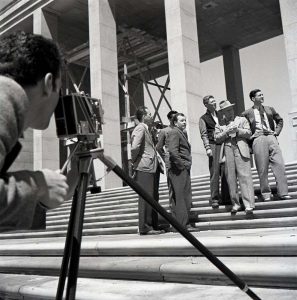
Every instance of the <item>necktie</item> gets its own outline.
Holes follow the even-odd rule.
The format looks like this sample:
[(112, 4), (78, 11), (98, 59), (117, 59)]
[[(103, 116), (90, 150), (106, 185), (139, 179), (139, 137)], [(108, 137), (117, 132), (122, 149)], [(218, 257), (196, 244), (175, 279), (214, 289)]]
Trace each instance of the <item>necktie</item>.
[(264, 107), (261, 105), (259, 108), (259, 110), (261, 121), (263, 128), (264, 129), (268, 130), (269, 128), (266, 122), (264, 114), (265, 113), (264, 111)]

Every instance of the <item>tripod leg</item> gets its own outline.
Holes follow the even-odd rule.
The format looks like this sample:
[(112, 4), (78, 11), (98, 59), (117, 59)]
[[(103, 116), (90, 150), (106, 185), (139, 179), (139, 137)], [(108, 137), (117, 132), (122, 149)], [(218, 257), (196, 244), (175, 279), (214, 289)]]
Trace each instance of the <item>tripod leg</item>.
[(67, 284), (66, 299), (71, 300), (75, 299), (78, 272), (80, 255), (83, 224), (84, 213), (85, 207), (86, 193), (88, 184), (89, 176), (89, 171), (92, 160), (91, 156), (82, 158), (81, 164), (84, 171), (81, 172), (79, 184), (78, 189), (78, 195), (76, 211), (74, 222), (73, 234), (72, 239), (72, 245), (69, 264), (68, 280)]
[(65, 242), (64, 252), (62, 262), (59, 278), (58, 286), (56, 296), (56, 300), (62, 300), (63, 296), (63, 292), (64, 290), (67, 273), (68, 265), (70, 256), (70, 252), (72, 247), (72, 241), (74, 222), (75, 217), (76, 213), (77, 200), (78, 194), (76, 189), (72, 202), (71, 210), (68, 227), (67, 234)]

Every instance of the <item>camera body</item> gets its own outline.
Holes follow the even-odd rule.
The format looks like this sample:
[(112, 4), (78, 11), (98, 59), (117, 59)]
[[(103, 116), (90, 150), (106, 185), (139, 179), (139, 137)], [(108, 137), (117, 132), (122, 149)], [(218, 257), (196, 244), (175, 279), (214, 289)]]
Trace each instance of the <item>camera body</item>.
[(60, 96), (57, 106), (55, 110), (55, 117), (57, 134), (58, 138), (64, 139), (69, 138), (73, 138), (82, 135), (94, 134), (98, 136), (102, 133), (103, 113), (101, 101), (97, 99), (89, 97), (83, 94), (74, 93), (64, 96)]

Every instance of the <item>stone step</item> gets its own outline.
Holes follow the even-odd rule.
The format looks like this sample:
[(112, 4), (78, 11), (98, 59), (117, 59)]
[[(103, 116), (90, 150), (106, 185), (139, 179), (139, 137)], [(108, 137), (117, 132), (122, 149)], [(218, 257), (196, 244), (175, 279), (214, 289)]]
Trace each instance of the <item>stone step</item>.
[[(288, 200), (277, 200), (262, 202), (256, 202), (255, 205), (255, 211), (268, 209), (281, 208), (297, 207), (297, 201), (296, 197)], [(199, 207), (195, 205), (197, 203), (194, 203), (194, 207), (190, 210), (197, 213), (198, 214), (209, 214), (215, 212), (219, 213), (222, 212), (230, 212), (231, 208), (231, 205), (223, 206), (222, 204), (219, 208), (213, 209), (213, 208), (209, 206), (205, 207)], [(110, 211), (111, 213), (114, 211)]]
[[(297, 250), (297, 226), (290, 228), (262, 229), (245, 229), (196, 232), (192, 233), (198, 240), (217, 256), (291, 256), (296, 256)], [(86, 236), (82, 238), (81, 253), (82, 256), (176, 256), (201, 256), (201, 253), (194, 248), (191, 244), (178, 233), (167, 233), (159, 235), (140, 236), (135, 234), (125, 235), (103, 236)], [(61, 237), (49, 238), (8, 239), (1, 241), (0, 248), (0, 256), (21, 256), (25, 257), (42, 256), (62, 256), (64, 249), (65, 238)]]
[[(138, 218), (138, 209), (136, 204), (135, 206), (127, 209), (117, 210), (113, 210), (96, 212), (85, 214), (84, 224), (94, 222), (104, 221), (129, 220)], [(261, 210), (285, 208), (293, 208), (297, 207), (297, 199), (292, 199), (288, 200), (281, 200), (275, 201), (259, 202), (255, 204), (255, 218), (259, 217), (257, 210)], [(222, 206), (217, 209), (213, 209), (209, 206), (205, 208), (197, 207), (196, 208), (194, 204), (193, 212), (197, 212), (199, 215), (198, 220), (203, 220), (205, 214), (207, 218), (209, 214), (214, 217), (213, 221), (219, 213), (224, 218), (226, 217), (222, 214), (228, 212), (228, 217), (230, 214), (231, 206)], [(68, 213), (67, 215), (60, 215), (53, 217), (47, 219), (46, 224), (48, 230), (51, 226), (55, 226), (62, 225), (68, 223), (69, 217)], [(169, 212), (169, 205), (167, 204), (162, 206)], [(284, 216), (282, 213), (278, 214), (280, 212), (274, 211), (279, 216)], [(237, 214), (241, 216), (241, 213)]]
[[(122, 187), (106, 190), (101, 193), (105, 195), (106, 196), (121, 193), (128, 191), (129, 191), (130, 188), (126, 186), (127, 187)], [(208, 182), (209, 180), (209, 174), (205, 174), (205, 175), (194, 176), (191, 178), (193, 183), (201, 181), (204, 182)], [(292, 171), (296, 173), (297, 165), (296, 161), (292, 163), (288, 163), (285, 165), (286, 173), (287, 175), (291, 173), (290, 171)], [(257, 178), (257, 172), (255, 168), (252, 168), (252, 175)], [(161, 182), (160, 184), (160, 188), (166, 188), (167, 185), (166, 182)], [(269, 168), (269, 176), (272, 176), (272, 172)]]
[[(113, 192), (104, 192), (104, 191), (98, 194), (88, 194), (88, 198), (91, 200), (92, 199), (102, 199), (100, 198), (106, 199), (116, 197), (122, 197), (124, 198), (131, 193), (135, 193), (128, 187), (124, 189), (126, 190)], [(197, 188), (201, 188), (204, 187), (209, 188), (209, 176), (202, 181), (192, 180), (192, 187), (193, 189)], [(167, 185), (167, 183), (161, 182), (159, 187), (159, 191), (161, 195), (168, 192)], [(296, 170), (295, 169), (293, 170), (289, 170), (285, 173), (288, 179), (290, 178), (295, 179), (297, 178)], [(269, 173), (269, 174), (268, 178), (271, 183), (274, 183), (275, 179), (272, 173)], [(255, 183), (259, 183), (259, 179), (257, 175), (253, 175), (253, 182)]]
[[(236, 220), (247, 219), (252, 220), (268, 218), (291, 217), (297, 217), (297, 208), (293, 207), (294, 208), (282, 208), (262, 210), (258, 211), (256, 209), (252, 215), (246, 216), (244, 212), (241, 211), (234, 215), (229, 212), (225, 212), (219, 213), (214, 212), (209, 214), (199, 215), (198, 220), (196, 219), (197, 224), (205, 222), (212, 222), (226, 220)], [(128, 214), (124, 218), (120, 215), (110, 218), (96, 218), (89, 222), (84, 222), (84, 229), (97, 228), (104, 228), (118, 226), (116, 227), (137, 226), (138, 224), (138, 213)], [(65, 222), (59, 224), (53, 223), (48, 224), (47, 230), (55, 230), (53, 231), (67, 230), (68, 224), (65, 219)]]
[(297, 225), (297, 216), (291, 217), (276, 217), (260, 219), (255, 219), (233, 220), (215, 221), (201, 222), (195, 223), (196, 229), (201, 231), (206, 230), (215, 230), (219, 229), (221, 230), (225, 229), (246, 228), (267, 228), (284, 227), (288, 227), (292, 226), (293, 227)]
[[(125, 205), (133, 203), (137, 203), (138, 197), (134, 192), (124, 197), (114, 198), (107, 199), (99, 201), (99, 199), (91, 201), (87, 197), (86, 202), (86, 209), (93, 208), (101, 208), (103, 209), (115, 205)], [(193, 201), (201, 199), (209, 199), (210, 195), (210, 188), (204, 188), (206, 189), (194, 190), (192, 191)], [(68, 210), (70, 211), (72, 201), (66, 201), (64, 205), (54, 210), (48, 212), (47, 215), (50, 216), (54, 215), (60, 212), (64, 212)], [(297, 179), (295, 180), (289, 180), (289, 194), (297, 190)], [(163, 194), (165, 195), (160, 195), (160, 203), (168, 202), (168, 194)], [(259, 188), (259, 185), (255, 185), (254, 188)]]
[[(97, 194), (88, 194), (88, 203), (90, 204), (93, 202), (103, 202), (103, 203), (111, 201), (117, 201), (131, 198), (131, 196), (136, 199), (138, 197), (136, 193), (129, 188), (128, 187), (125, 191), (121, 192), (119, 191), (115, 193), (104, 193), (104, 192)], [(210, 193), (209, 188), (209, 177), (206, 182), (202, 184), (198, 184), (192, 183), (193, 193), (196, 192), (196, 188), (199, 188), (199, 193)], [(287, 173), (288, 183), (290, 185), (296, 185), (297, 177), (296, 170), (293, 170)], [(164, 189), (160, 189), (160, 197), (168, 197), (168, 193), (167, 186), (164, 186)], [(270, 183), (274, 185), (274, 178), (272, 174), (270, 174), (269, 179)], [(65, 202), (62, 206), (59, 207), (60, 210), (64, 208), (65, 206), (69, 206), (70, 204), (69, 202)], [(254, 179), (255, 184), (255, 188), (258, 188), (259, 182), (258, 178)]]
[[(130, 192), (131, 191), (130, 187), (126, 186), (125, 187), (121, 187), (113, 189), (105, 190), (98, 194), (92, 194), (88, 193), (89, 197), (96, 197), (97, 195), (101, 195), (106, 198), (115, 196), (116, 195), (124, 195)], [(202, 185), (209, 184), (209, 174), (208, 174), (196, 177), (195, 176), (191, 177), (192, 185), (198, 185), (196, 186)], [(288, 176), (294, 174), (296, 174), (297, 164), (293, 166), (295, 167), (286, 168), (286, 175)], [(162, 193), (162, 191), (167, 189), (167, 185), (166, 181), (162, 181), (161, 183), (160, 181), (160, 190)], [(255, 170), (252, 172), (253, 180), (258, 180), (258, 176)], [(270, 178), (274, 179), (273, 173), (270, 171), (268, 175), (269, 175)]]
[[(127, 213), (132, 213), (137, 211), (137, 201), (135, 201), (124, 205), (120, 203), (116, 204), (108, 205), (97, 207), (88, 207), (85, 212), (86, 217), (90, 216), (107, 215), (114, 214), (114, 211), (118, 212)], [(216, 211), (210, 207), (209, 203), (209, 199), (206, 195), (204, 198), (198, 196), (194, 196), (192, 204), (193, 208), (192, 207), (193, 212), (197, 210)], [(70, 210), (65, 210), (58, 213), (52, 214), (47, 213), (47, 220), (51, 221), (66, 218), (68, 219)], [(290, 192), (290, 194), (293, 198), (289, 200), (269, 201), (264, 203), (289, 203), (289, 202), (297, 199), (297, 192)], [(168, 200), (160, 200), (159, 202), (166, 210), (169, 206)], [(228, 211), (230, 207), (226, 208), (221, 205), (219, 209), (220, 210)], [(262, 202), (257, 202), (260, 203)], [(290, 206), (292, 205), (287, 205)]]
[[(196, 231), (214, 230), (237, 229), (242, 229), (247, 228), (251, 229), (256, 228), (266, 228), (289, 227), (293, 227), (297, 225), (297, 217), (277, 217), (273, 218), (255, 219), (235, 220), (213, 221), (201, 222), (195, 223)], [(138, 229), (138, 225), (126, 226), (118, 226), (114, 227), (115, 224), (110, 223), (110, 227), (92, 228), (83, 228), (83, 236), (100, 235), (132, 234), (137, 233)], [(0, 234), (0, 239), (30, 238), (53, 237), (60, 237), (66, 235), (66, 230), (41, 230), (39, 231), (20, 231)]]
[[(93, 210), (89, 209), (85, 214), (84, 222), (89, 222), (92, 220), (103, 218), (113, 218), (120, 215), (124, 217), (127, 215), (134, 214), (138, 212), (137, 204), (135, 206), (123, 208), (117, 208), (116, 212), (112, 209), (103, 211)], [(293, 199), (287, 200), (281, 200), (261, 202), (255, 202), (256, 210), (260, 210), (278, 208), (293, 207), (297, 207), (297, 199)], [(224, 212), (230, 212), (231, 206), (221, 206), (215, 210), (208, 205), (208, 201), (205, 201), (205, 207), (198, 207), (194, 201), (193, 206), (194, 207), (190, 210), (198, 214), (207, 214), (215, 212), (217, 213)], [(61, 223), (68, 222), (69, 216), (69, 211), (68, 213), (62, 214), (57, 215), (47, 216), (47, 225), (53, 224), (57, 224)], [(169, 206), (168, 204), (162, 205), (168, 212)]]
[[(100, 299), (109, 300), (137, 300), (150, 299), (161, 300), (185, 299), (189, 300), (206, 299), (212, 300), (213, 299), (228, 300), (233, 299), (248, 300), (251, 298), (236, 286), (225, 286), (203, 285), (178, 283), (164, 282), (148, 282), (131, 280), (127, 281), (123, 280), (78, 278), (76, 299), (83, 300), (96, 300)], [(0, 291), (6, 299), (41, 300), (54, 300), (58, 283), (58, 278), (50, 276), (23, 275), (11, 274), (0, 274)], [(278, 300), (283, 299), (292, 300), (297, 298), (297, 290), (291, 289), (282, 289), (254, 287), (250, 289), (261, 299)]]
[[(62, 237), (66, 236), (66, 232), (65, 230), (61, 231), (57, 231), (51, 230), (52, 231), (42, 230), (38, 230), (32, 231), (34, 230), (30, 231), (20, 231), (5, 233), (1, 233), (0, 236), (0, 240), (3, 239), (22, 239), (29, 238), (52, 237)], [(84, 229), (83, 234), (84, 236), (95, 235), (109, 235), (126, 234), (130, 234), (137, 233), (138, 231), (138, 226), (129, 226), (125, 227), (119, 227), (99, 228)]]
[(249, 219), (251, 220), (268, 218), (281, 217), (297, 217), (297, 207), (291, 207), (287, 208), (277, 208), (261, 210), (254, 210), (253, 214), (247, 216), (244, 211), (240, 211), (236, 214), (232, 214), (229, 212), (202, 214), (198, 215), (198, 219), (197, 222), (218, 221), (227, 220), (231, 219), (232, 220), (236, 220)]
[[(209, 196), (207, 195), (203, 195), (201, 196), (197, 196), (193, 197), (193, 207), (204, 207), (209, 206)], [(295, 188), (291, 190), (293, 191), (289, 191), (289, 195), (295, 199), (297, 199), (297, 192)], [(261, 202), (261, 200), (258, 200), (256, 196), (256, 202)]]
[[(230, 285), (232, 283), (227, 277), (204, 257), (141, 257), (137, 256), (131, 257), (104, 256), (98, 257), (85, 257), (80, 257), (79, 272), (79, 277), (131, 280), (162, 281), (182, 283), (210, 284), (215, 283)], [(222, 262), (238, 276), (247, 282), (251, 286), (267, 286), (272, 287), (297, 288), (297, 257), (251, 257), (218, 257)], [(8, 274), (12, 273), (31, 274), (45, 276), (58, 276), (61, 265), (61, 257), (32, 257), (26, 261), (22, 257), (8, 256), (6, 257), (0, 257), (0, 266), (1, 272)]]

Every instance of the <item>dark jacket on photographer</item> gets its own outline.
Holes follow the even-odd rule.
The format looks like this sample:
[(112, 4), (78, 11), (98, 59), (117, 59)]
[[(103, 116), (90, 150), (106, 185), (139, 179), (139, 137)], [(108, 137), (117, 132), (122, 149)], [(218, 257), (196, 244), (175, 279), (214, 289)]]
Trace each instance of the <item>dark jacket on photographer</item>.
[(28, 171), (6, 172), (16, 157), (15, 153), (18, 146), (18, 139), (23, 134), (24, 122), (24, 115), (26, 110), (29, 109), (29, 101), (23, 88), (13, 80), (4, 76), (0, 76), (0, 231), (23, 229), (29, 229), (32, 225), (33, 220), (36, 208), (41, 198), (48, 197), (46, 185), (42, 172), (38, 171)]

